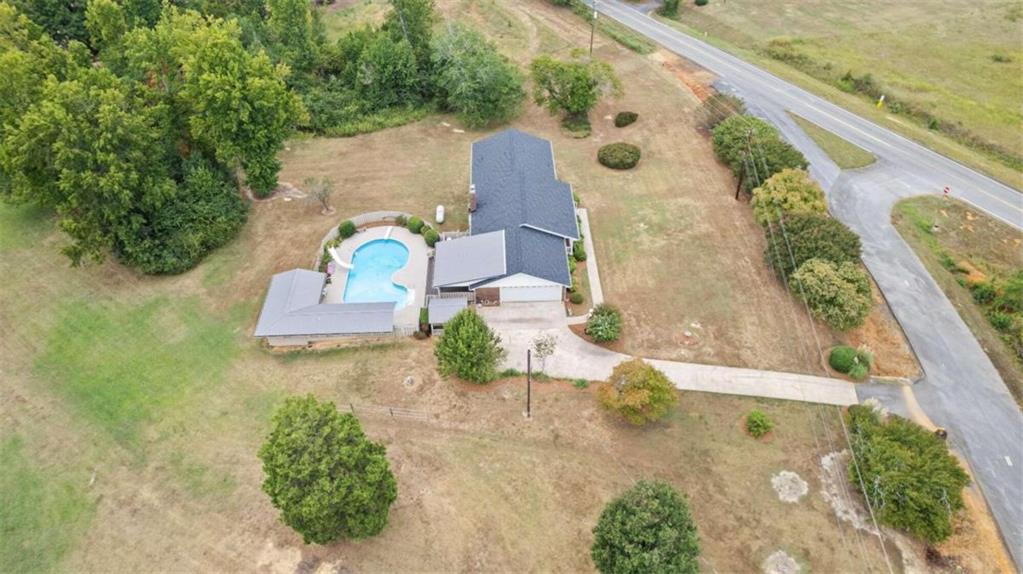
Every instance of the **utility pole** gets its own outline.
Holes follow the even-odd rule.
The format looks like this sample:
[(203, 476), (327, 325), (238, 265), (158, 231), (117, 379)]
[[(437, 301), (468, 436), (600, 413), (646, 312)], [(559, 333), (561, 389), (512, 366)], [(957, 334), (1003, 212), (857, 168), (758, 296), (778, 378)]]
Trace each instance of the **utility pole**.
[(527, 419), (531, 419), (531, 349), (527, 349), (527, 402), (525, 415)]
[(592, 5), (591, 32), (589, 48), (589, 56), (591, 60), (592, 58), (593, 48), (595, 31), (595, 27), (597, 19), (598, 14), (596, 6), (597, 0), (592, 0)]

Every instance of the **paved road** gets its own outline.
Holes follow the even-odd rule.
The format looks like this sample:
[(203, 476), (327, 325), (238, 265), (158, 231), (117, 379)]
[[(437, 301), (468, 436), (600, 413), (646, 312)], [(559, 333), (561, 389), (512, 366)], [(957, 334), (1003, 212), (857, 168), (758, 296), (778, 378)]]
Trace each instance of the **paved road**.
[[(555, 377), (572, 379), (607, 380), (616, 365), (633, 357), (591, 344), (570, 331), (562, 302), (550, 304), (504, 304), (499, 307), (483, 307), (482, 312), (487, 322), (502, 338), (502, 347), (509, 353), (502, 367), (526, 371), (526, 352), (539, 335), (554, 335), (558, 341), (555, 352), (543, 366), (544, 372)], [(858, 403), (856, 385), (836, 379), (797, 374), (659, 360), (646, 360), (664, 372), (678, 389), (778, 399), (844, 406)]]
[[(1014, 190), (709, 45), (662, 24), (616, 0), (600, 0), (598, 10), (717, 75), (725, 88), (736, 91), (745, 99), (752, 112), (775, 123), (785, 136), (809, 157), (812, 175), (827, 189), (832, 213), (862, 235), (865, 262), (890, 304), (923, 366), (924, 378), (915, 385), (915, 395), (932, 420), (949, 429), (952, 445), (962, 452), (970, 464), (1017, 565), (1023, 564), (1023, 416), (985, 353), (930, 275), (890, 223), (891, 206), (904, 197), (939, 192), (945, 186), (950, 186), (954, 196), (1018, 228), (1023, 228), (1023, 196)], [(786, 115), (788, 109), (875, 154), (878, 163), (861, 170), (842, 172)], [(893, 401), (892, 393), (876, 392), (862, 386), (861, 399), (875, 394), (884, 401)]]

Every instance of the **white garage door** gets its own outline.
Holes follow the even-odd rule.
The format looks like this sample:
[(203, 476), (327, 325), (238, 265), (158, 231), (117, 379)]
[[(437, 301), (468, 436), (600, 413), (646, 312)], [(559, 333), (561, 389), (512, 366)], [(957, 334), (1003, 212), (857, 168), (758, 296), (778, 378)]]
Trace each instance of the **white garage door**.
[(557, 285), (551, 285), (548, 286), (501, 287), (501, 302), (554, 301), (562, 300), (562, 287)]

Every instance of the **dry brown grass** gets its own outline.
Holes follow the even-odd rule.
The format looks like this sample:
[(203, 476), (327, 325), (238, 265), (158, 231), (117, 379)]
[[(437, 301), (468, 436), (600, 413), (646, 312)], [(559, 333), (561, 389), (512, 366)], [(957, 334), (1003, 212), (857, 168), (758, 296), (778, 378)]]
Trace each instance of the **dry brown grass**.
[[(250, 222), (237, 240), (185, 275), (157, 278), (139, 276), (113, 263), (69, 270), (55, 253), (63, 241), (48, 219), (0, 206), (0, 249), (5, 271), (0, 290), (0, 397), (0, 435), (22, 437), (28, 457), (49, 476), (66, 479), (93, 502), (94, 515), (61, 565), (73, 571), (264, 571), (510, 571), (589, 571), (590, 530), (604, 504), (640, 477), (664, 479), (689, 494), (702, 537), (708, 570), (753, 571), (768, 554), (781, 547), (817, 571), (883, 571), (877, 543), (837, 522), (819, 494), (819, 457), (840, 445), (833, 408), (818, 412), (803, 405), (689, 393), (665, 423), (646, 429), (630, 429), (600, 412), (590, 394), (561, 383), (537, 384), (532, 422), (521, 418), (523, 388), (516, 380), (480, 389), (443, 381), (435, 373), (431, 341), (284, 356), (263, 352), (250, 335), (270, 274), (310, 263), (326, 229), (353, 213), (393, 208), (429, 216), (437, 203), (447, 204), (452, 226), (463, 225), (469, 143), (480, 133), (461, 134), (433, 118), (413, 125), (352, 139), (296, 141), (284, 155), (283, 180), (299, 183), (309, 176), (332, 175), (338, 183), (335, 216), (323, 217), (314, 202), (274, 200), (254, 205)], [(532, 107), (515, 125), (554, 140), (560, 176), (574, 185), (590, 208), (607, 293), (631, 315), (629, 345), (670, 355), (680, 352), (660, 339), (697, 318), (706, 334), (693, 359), (803, 369), (806, 327), (799, 328), (791, 298), (766, 275), (748, 208), (730, 201), (728, 176), (685, 122), (693, 100), (678, 89), (680, 81), (656, 60), (641, 58), (601, 40), (598, 54), (612, 61), (631, 88), (624, 101), (597, 110), (594, 137), (580, 141), (561, 136), (557, 120)], [(401, 492), (385, 533), (373, 540), (310, 548), (281, 523), (259, 486), (263, 476), (256, 454), (274, 407), (284, 396), (299, 392), (343, 403), (402, 406), (432, 414), (429, 424), (363, 415), (368, 435), (386, 443)], [(63, 305), (90, 304), (114, 310), (160, 299), (172, 313), (156, 315), (148, 346), (189, 337), (174, 312), (193, 306), (234, 333), (222, 350), (231, 356), (227, 370), (206, 386), (193, 387), (142, 423), (138, 444), (122, 445), (103, 426), (82, 417), (60, 391), (64, 381), (41, 378), (36, 361), (48, 348)], [(586, 33), (575, 18), (536, 2), (504, 12), (522, 25), (525, 48), (577, 40)], [(638, 170), (620, 175), (601, 170), (594, 160), (597, 145), (618, 138), (639, 142), (648, 155)], [(811, 495), (795, 506), (780, 503), (770, 488), (770, 475), (784, 469), (796, 471), (811, 484)], [(741, 427), (744, 414), (756, 406), (779, 423), (770, 442), (750, 441)], [(640, 123), (619, 133), (603, 117), (626, 106), (640, 112)], [(104, 359), (118, 365), (117, 332), (81, 331), (84, 340), (105, 338)], [(441, 2), (446, 12), (461, 9), (460, 2)]]

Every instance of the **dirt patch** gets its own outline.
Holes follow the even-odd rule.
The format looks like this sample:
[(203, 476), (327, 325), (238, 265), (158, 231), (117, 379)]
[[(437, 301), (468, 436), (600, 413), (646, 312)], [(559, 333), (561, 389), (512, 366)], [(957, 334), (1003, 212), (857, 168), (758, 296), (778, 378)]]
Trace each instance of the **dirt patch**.
[(786, 470), (774, 475), (771, 479), (771, 483), (778, 497), (782, 502), (791, 503), (798, 503), (808, 492), (808, 484), (798, 474)]
[(771, 554), (763, 563), (761, 567), (764, 574), (797, 574), (803, 570), (796, 560), (783, 551), (779, 550)]
[(863, 325), (848, 332), (846, 336), (848, 345), (859, 348), (864, 347), (872, 353), (875, 359), (870, 373), (875, 376), (915, 379), (921, 375), (921, 368), (902, 330), (877, 287), (872, 282), (872, 289), (875, 306)]

